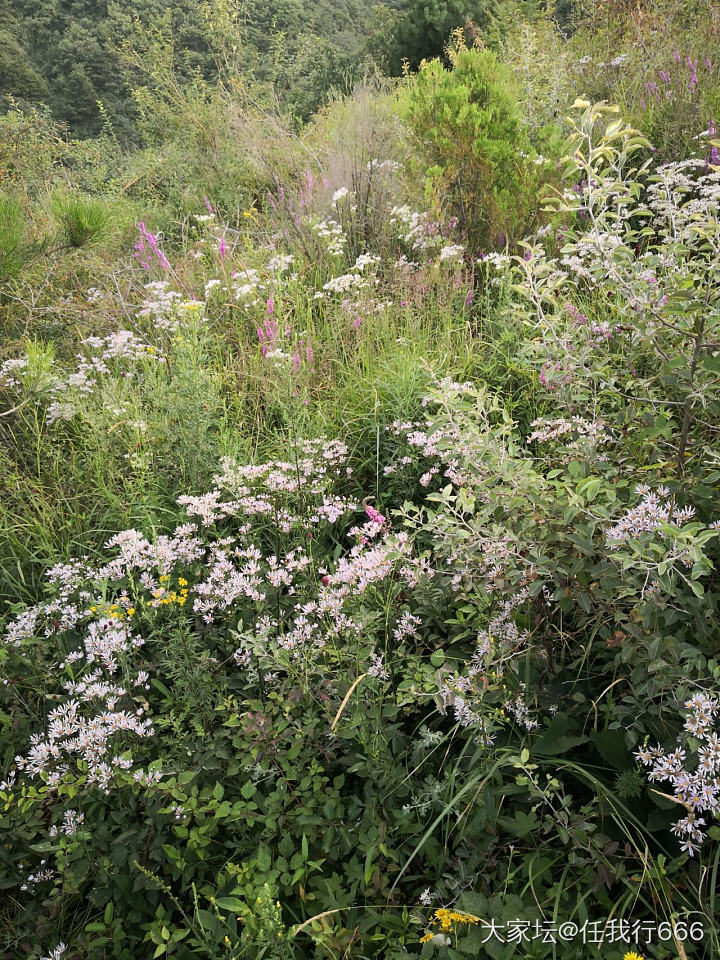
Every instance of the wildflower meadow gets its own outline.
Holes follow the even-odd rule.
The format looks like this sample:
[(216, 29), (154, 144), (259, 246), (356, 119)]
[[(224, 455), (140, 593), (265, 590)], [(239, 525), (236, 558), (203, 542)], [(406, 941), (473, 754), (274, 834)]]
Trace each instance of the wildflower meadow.
[[(39, 48), (11, 10), (0, 45), (9, 66), (0, 121), (0, 956), (5, 960), (353, 960), (512, 960), (714, 960), (720, 951), (720, 14), (712, 0), (396, 2), (364, 5), (190, 3), (93, 14), (75, 0), (53, 26), (19, 0)], [(96, 60), (50, 57), (55, 28), (61, 45), (96, 44)]]

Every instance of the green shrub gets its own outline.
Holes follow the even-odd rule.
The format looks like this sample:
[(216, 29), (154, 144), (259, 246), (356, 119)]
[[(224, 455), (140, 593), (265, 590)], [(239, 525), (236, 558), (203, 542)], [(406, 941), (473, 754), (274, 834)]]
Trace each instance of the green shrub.
[(521, 238), (534, 223), (537, 212), (538, 165), (531, 146), (511, 84), (510, 74), (488, 50), (466, 49), (461, 42), (452, 53), (452, 65), (449, 70), (437, 59), (422, 67), (407, 95), (406, 116), (420, 155), (424, 159), (428, 190), (438, 197), (443, 208), (458, 219), (461, 228), (468, 238), (472, 252), (481, 252), (489, 246), (504, 246), (508, 240)]
[(20, 202), (12, 196), (0, 195), (0, 283), (4, 283), (18, 275), (30, 257), (30, 248), (27, 237), (28, 226), (25, 212)]
[(66, 196), (58, 195), (52, 200), (52, 211), (60, 228), (63, 242), (73, 248), (79, 248), (99, 243), (108, 237), (112, 223), (110, 210), (108, 204), (91, 196), (75, 195)]

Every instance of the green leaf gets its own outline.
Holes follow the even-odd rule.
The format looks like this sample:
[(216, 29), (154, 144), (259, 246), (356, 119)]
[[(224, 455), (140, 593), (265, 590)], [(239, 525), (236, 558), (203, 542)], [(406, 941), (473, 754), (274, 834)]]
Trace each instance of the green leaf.
[(245, 907), (245, 903), (237, 897), (226, 896), (216, 898), (215, 903), (220, 909), (235, 913), (242, 911)]
[(517, 811), (513, 819), (502, 818), (498, 821), (506, 830), (519, 838), (527, 836), (535, 829), (540, 826), (540, 821), (533, 810), (528, 813), (521, 811)]
[(261, 846), (258, 850), (255, 858), (259, 871), (266, 872), (270, 870), (272, 863), (271, 855), (269, 849), (265, 846)]
[(579, 745), (589, 741), (589, 736), (583, 735), (576, 735), (568, 733), (572, 722), (563, 714), (556, 714), (549, 726), (541, 736), (533, 741), (533, 753), (548, 756), (560, 755)]
[(634, 767), (634, 760), (631, 753), (626, 747), (624, 732), (620, 730), (606, 730), (593, 734), (591, 738), (594, 745), (602, 757), (614, 768), (621, 771)]

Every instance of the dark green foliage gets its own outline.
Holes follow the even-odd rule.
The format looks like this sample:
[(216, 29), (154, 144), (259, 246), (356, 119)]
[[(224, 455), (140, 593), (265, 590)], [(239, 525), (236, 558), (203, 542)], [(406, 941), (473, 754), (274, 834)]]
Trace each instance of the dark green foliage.
[(15, 35), (6, 27), (0, 31), (0, 98), (4, 99), (7, 95), (11, 95), (22, 101), (31, 102), (46, 100), (49, 94), (48, 85), (29, 60), (26, 52), (22, 47)]
[(443, 56), (452, 32), (463, 27), (471, 40), (477, 40), (487, 46), (496, 46), (515, 19), (532, 15), (536, 5), (535, 0), (401, 0), (395, 17), (385, 23), (385, 30), (391, 23), (393, 28), (384, 45), (384, 58), (390, 73), (401, 74), (405, 63), (412, 70), (417, 69), (421, 61)]
[(421, 156), (425, 159), (428, 189), (440, 198), (445, 209), (458, 219), (476, 254), (524, 236), (531, 224), (537, 200), (538, 177), (532, 161), (532, 150), (508, 72), (495, 55), (488, 50), (466, 49), (451, 51), (452, 68), (448, 70), (437, 58), (424, 66), (408, 94), (407, 117)]
[[(27, 57), (28, 68), (42, 77), (43, 84), (42, 99), (49, 104), (55, 117), (66, 122), (80, 135), (92, 135), (100, 132), (102, 121), (97, 102), (102, 100), (119, 119), (124, 92), (118, 62), (105, 46), (107, 9), (106, 2), (97, 3), (81, 0), (62, 3), (58, 0), (22, 0), (14, 5), (17, 16), (16, 36)], [(30, 99), (22, 83), (18, 83), (9, 91), (20, 100)]]
[(102, 201), (86, 196), (71, 196), (67, 197), (57, 196), (53, 203), (53, 212), (60, 227), (63, 241), (73, 248), (78, 248), (98, 242), (106, 235), (110, 220), (108, 208)]
[(21, 203), (12, 196), (0, 195), (0, 284), (4, 283), (18, 275), (29, 258), (30, 248), (27, 235), (28, 231), (27, 219)]
[(358, 0), (329, 1), (289, 0), (271, 4), (260, 0), (244, 1), (233, 14), (231, 33), (224, 37), (224, 47), (208, 25), (208, 8), (199, 0), (155, 0), (132, 7), (107, 0), (97, 3), (86, 0), (19, 0), (15, 5), (17, 15), (0, 34), (0, 94), (10, 94), (22, 102), (47, 102), (55, 118), (67, 124), (76, 136), (96, 136), (109, 118), (115, 135), (125, 140), (138, 140), (137, 115), (131, 91), (143, 78), (121, 57), (121, 47), (141, 28), (147, 35), (162, 32), (172, 48), (173, 65), (178, 82), (184, 85), (198, 78), (214, 84), (227, 63), (224, 58), (231, 46), (238, 73), (261, 83), (274, 85), (282, 102), (296, 115), (306, 120), (332, 89), (346, 89), (357, 73), (365, 52), (366, 6)]

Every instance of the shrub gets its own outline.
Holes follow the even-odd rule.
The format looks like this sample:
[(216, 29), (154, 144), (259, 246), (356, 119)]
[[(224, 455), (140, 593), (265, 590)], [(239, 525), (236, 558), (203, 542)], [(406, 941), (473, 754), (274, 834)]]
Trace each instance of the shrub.
[(456, 218), (470, 242), (470, 251), (476, 253), (521, 238), (536, 220), (538, 207), (539, 166), (524, 126), (508, 72), (488, 50), (466, 49), (461, 43), (452, 55), (452, 65), (449, 70), (438, 59), (425, 64), (407, 91), (406, 117), (419, 153), (426, 163), (427, 189), (438, 198), (443, 209)]
[(5, 283), (17, 276), (31, 257), (31, 246), (28, 239), (28, 226), (26, 214), (21, 203), (12, 196), (2, 194), (0, 198), (0, 284)]
[(65, 196), (57, 194), (52, 203), (52, 210), (61, 231), (62, 242), (75, 249), (96, 244), (107, 238), (112, 223), (110, 210), (107, 203), (90, 196), (76, 195)]

